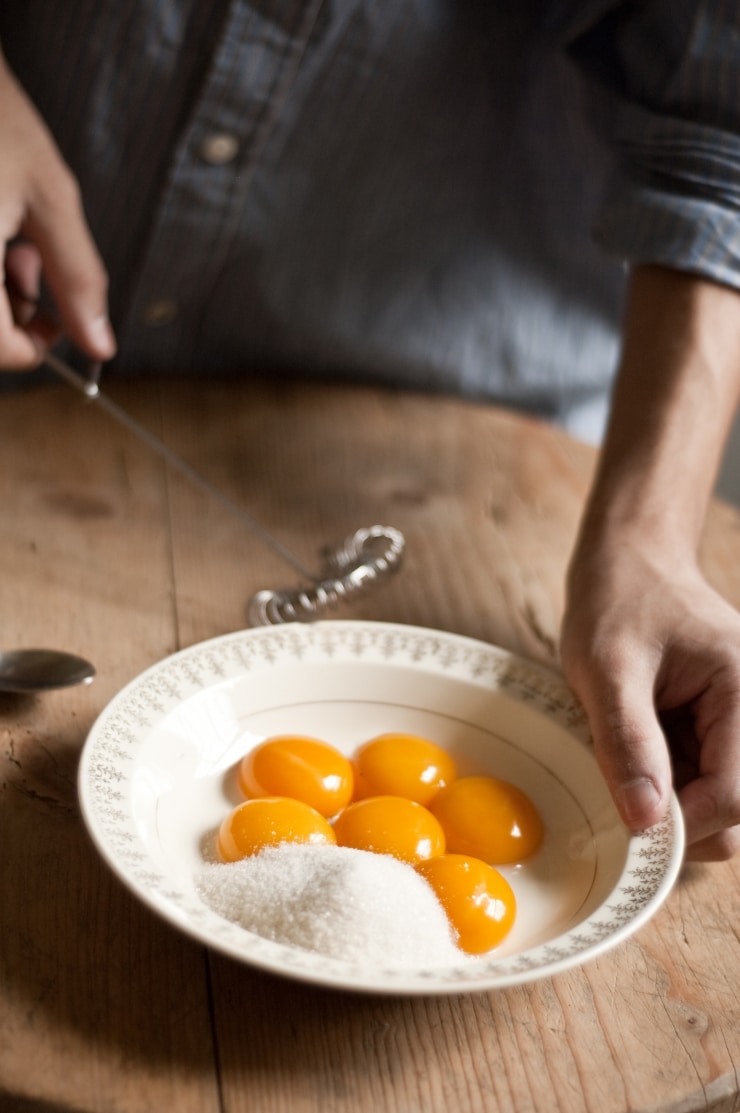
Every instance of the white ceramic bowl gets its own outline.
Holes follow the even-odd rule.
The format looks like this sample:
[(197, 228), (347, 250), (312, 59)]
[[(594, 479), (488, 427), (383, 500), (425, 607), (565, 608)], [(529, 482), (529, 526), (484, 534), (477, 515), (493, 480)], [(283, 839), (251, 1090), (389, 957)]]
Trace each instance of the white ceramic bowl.
[[(246, 630), (198, 644), (154, 665), (122, 690), (100, 714), (84, 746), (79, 775), (80, 800), (86, 824), (103, 858), (134, 894), (173, 925), (216, 950), (265, 970), (328, 986), (376, 993), (423, 994), (486, 990), (549, 976), (607, 951), (643, 925), (665, 899), (679, 872), (683, 850), (683, 825), (675, 797), (666, 820), (640, 836), (631, 836), (621, 823), (594, 758), (583, 711), (558, 674), (488, 644), (435, 630), (373, 622), (326, 621)], [(520, 866), (502, 869), (515, 889), (519, 909), (514, 929), (500, 949), (450, 968), (391, 970), (347, 963), (263, 939), (216, 915), (199, 897), (194, 883), (219, 823), (237, 801), (232, 770), (246, 751), (269, 735), (288, 731), (316, 735), (350, 755), (360, 743), (382, 731), (408, 731), (433, 739), (454, 753), (460, 773), (488, 773), (515, 782), (529, 794), (542, 814), (547, 834), (537, 855)]]

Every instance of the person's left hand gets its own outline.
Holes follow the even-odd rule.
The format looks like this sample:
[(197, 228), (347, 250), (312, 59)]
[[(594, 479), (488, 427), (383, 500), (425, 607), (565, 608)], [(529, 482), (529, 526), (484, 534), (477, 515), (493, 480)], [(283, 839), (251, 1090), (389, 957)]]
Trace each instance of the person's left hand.
[(562, 664), (567, 678), (585, 707), (593, 737), (596, 755), (624, 822), (633, 830), (646, 829), (665, 814), (672, 782), (683, 809), (687, 834), (687, 859), (711, 861), (729, 858), (740, 848), (740, 616), (706, 581), (693, 560), (683, 562), (679, 554), (652, 551), (648, 543), (612, 538), (608, 545), (579, 549), (570, 568), (568, 601), (561, 639)]

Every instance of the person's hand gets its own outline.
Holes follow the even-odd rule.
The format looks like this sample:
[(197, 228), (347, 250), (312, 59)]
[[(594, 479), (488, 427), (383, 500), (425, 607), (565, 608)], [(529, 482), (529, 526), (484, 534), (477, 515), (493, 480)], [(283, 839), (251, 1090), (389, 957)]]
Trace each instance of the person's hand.
[[(58, 151), (44, 123), (0, 56), (0, 249), (3, 261), (3, 281), (0, 285), (0, 370), (24, 370), (36, 366), (47, 347), (63, 332), (89, 357), (102, 361), (112, 358), (116, 347), (107, 312), (107, 275), (84, 219), (77, 183)], [(35, 309), (42, 277), (53, 297), (59, 317), (44, 315)]]
[(645, 829), (663, 817), (673, 780), (682, 807), (687, 831), (687, 859), (718, 860), (728, 858), (740, 848), (740, 615), (709, 586), (694, 563), (675, 553), (652, 551), (648, 539), (611, 538), (610, 544), (581, 546), (572, 562), (561, 646), (563, 670), (587, 712), (598, 761), (626, 825), (633, 830)]

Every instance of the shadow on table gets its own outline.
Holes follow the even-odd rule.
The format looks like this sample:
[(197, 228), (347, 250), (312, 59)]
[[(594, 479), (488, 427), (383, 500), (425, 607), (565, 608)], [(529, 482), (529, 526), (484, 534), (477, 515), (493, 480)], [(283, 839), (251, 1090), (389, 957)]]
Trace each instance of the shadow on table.
[(103, 864), (84, 828), (77, 802), (77, 768), (83, 731), (72, 722), (67, 735), (43, 735), (25, 727), (26, 701), (3, 699), (0, 703), (0, 733), (8, 739), (0, 756), (0, 844), (2, 848), (2, 900), (0, 904), (0, 972), (6, 1046), (17, 1046), (16, 1055), (29, 1054), (29, 1075), (40, 1069), (31, 1056), (43, 1038), (49, 1069), (61, 1069), (54, 1061), (54, 1047), (80, 1046), (80, 1059), (111, 1058), (145, 1062), (170, 1061), (187, 1070), (212, 1069), (212, 1041), (209, 1016), (208, 973), (204, 950), (165, 926), (131, 896)]

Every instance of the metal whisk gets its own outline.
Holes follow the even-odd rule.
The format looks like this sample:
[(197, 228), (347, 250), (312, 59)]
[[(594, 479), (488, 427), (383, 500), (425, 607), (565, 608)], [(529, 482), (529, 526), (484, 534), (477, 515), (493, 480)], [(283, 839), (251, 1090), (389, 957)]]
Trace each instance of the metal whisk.
[(298, 621), (310, 621), (327, 608), (368, 590), (397, 570), (402, 558), (405, 543), (402, 533), (392, 527), (376, 526), (358, 529), (338, 549), (325, 549), (322, 579), (312, 587), (278, 591), (262, 590), (251, 598), (248, 608), (249, 625), (259, 625)]
[(368, 590), (396, 571), (400, 564), (404, 548), (404, 536), (395, 528), (376, 525), (358, 530), (335, 549), (328, 549), (323, 552), (324, 566), (319, 577), (310, 572), (297, 557), (258, 523), (250, 514), (202, 476), (157, 437), (100, 391), (98, 369), (86, 379), (53, 354), (48, 352), (44, 361), (57, 375), (103, 409), (175, 469), (209, 496), (214, 498), (312, 585), (292, 590), (261, 590), (249, 601), (247, 613), (250, 626), (312, 620), (328, 607)]

